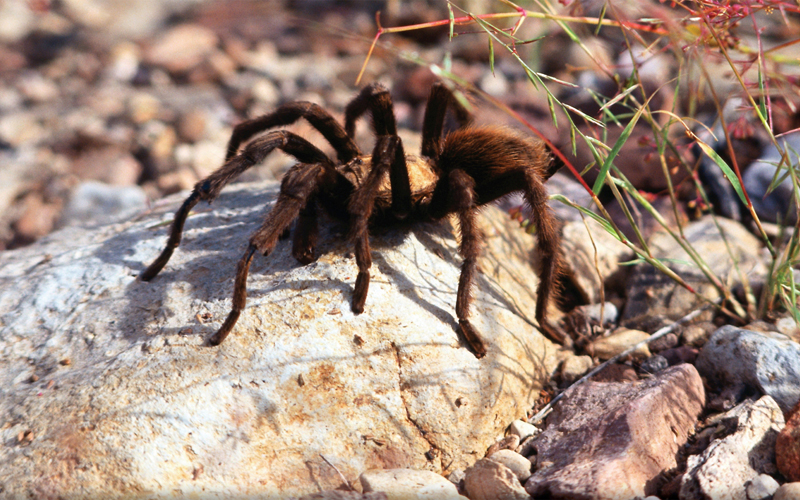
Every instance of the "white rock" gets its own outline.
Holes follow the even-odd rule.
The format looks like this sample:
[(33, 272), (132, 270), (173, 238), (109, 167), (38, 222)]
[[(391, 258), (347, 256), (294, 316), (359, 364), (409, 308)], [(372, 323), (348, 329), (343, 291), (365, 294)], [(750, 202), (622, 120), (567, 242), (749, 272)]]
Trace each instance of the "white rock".
[(522, 441), (528, 437), (539, 433), (540, 429), (533, 425), (525, 421), (517, 419), (512, 422), (509, 427), (509, 433), (519, 436), (519, 440)]
[(384, 492), (389, 500), (466, 500), (463, 496), (459, 495), (455, 485), (443, 477), (430, 471), (424, 470), (396, 469), (374, 470), (366, 471), (358, 477), (365, 493), (374, 492)]
[(365, 469), (392, 467), (427, 469), (444, 474), (470, 464), (532, 401), (544, 377), (556, 367), (556, 349), (533, 328), (536, 279), (527, 262), (534, 242), (501, 211), (488, 206), (479, 219), (487, 242), (474, 296), (473, 322), (491, 346), (486, 357), (478, 361), (458, 337), (454, 314), (460, 259), (450, 223), (422, 224), (373, 236), (373, 278), (364, 313), (355, 317), (349, 308), (356, 271), (351, 245), (322, 218), (318, 261), (302, 267), (290, 256), (291, 241), (281, 241), (270, 258), (256, 257), (250, 271), (248, 304), (231, 336), (219, 348), (202, 345), (229, 312), (236, 263), (276, 194), (278, 184), (231, 185), (211, 208), (199, 204), (187, 222), (182, 244), (160, 275), (147, 284), (134, 279), (157, 256), (166, 241), (169, 220), (186, 195), (171, 198), (127, 222), (95, 229), (68, 228), (21, 250), (0, 253), (0, 440), (0, 481), (8, 498), (36, 495), (118, 498), (134, 495), (217, 498), (300, 495), (341, 486), (341, 477), (319, 455), (324, 455), (350, 481)]
[(784, 425), (783, 414), (775, 401), (769, 396), (764, 396), (756, 401), (747, 401), (728, 412), (721, 419), (726, 426), (733, 426), (735, 432), (723, 438), (714, 440), (703, 453), (689, 457), (687, 461), (687, 471), (682, 480), (680, 495), (681, 500), (725, 499), (736, 500), (747, 500), (746, 483), (754, 479), (762, 473), (776, 473), (774, 450), (777, 435)]

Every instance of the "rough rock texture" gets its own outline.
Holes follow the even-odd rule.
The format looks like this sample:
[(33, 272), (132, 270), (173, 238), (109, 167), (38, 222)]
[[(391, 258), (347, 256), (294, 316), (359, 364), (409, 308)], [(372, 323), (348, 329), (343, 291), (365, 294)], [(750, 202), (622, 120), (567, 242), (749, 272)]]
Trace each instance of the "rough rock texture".
[[(724, 240), (712, 217), (706, 216), (686, 226), (683, 232), (687, 241), (704, 260), (710, 270), (724, 283), (737, 283), (741, 281), (728, 248), (730, 248), (741, 272), (747, 275), (750, 281), (755, 282), (767, 273), (759, 253), (762, 244), (742, 225), (732, 220), (721, 218), (716, 219), (725, 235)], [(629, 328), (651, 332), (682, 317), (705, 302), (649, 264), (643, 263), (635, 267), (628, 282), (626, 295), (628, 299), (622, 318), (622, 324)], [(655, 257), (661, 259), (701, 295), (709, 299), (716, 299), (720, 294), (703, 273), (674, 239), (663, 232), (658, 232), (650, 239), (650, 249)], [(713, 317), (714, 312), (710, 310), (698, 319), (707, 320)]]
[(491, 345), (487, 357), (478, 361), (457, 336), (454, 312), (460, 260), (450, 224), (427, 224), (386, 232), (373, 238), (373, 279), (364, 314), (355, 317), (349, 309), (356, 268), (350, 247), (328, 219), (321, 219), (320, 260), (302, 267), (290, 255), (291, 242), (282, 240), (269, 258), (257, 257), (251, 269), (248, 304), (231, 336), (218, 348), (203, 345), (229, 311), (235, 264), (277, 192), (277, 183), (230, 186), (210, 210), (201, 204), (188, 221), (182, 245), (159, 276), (147, 284), (134, 278), (163, 248), (170, 219), (184, 196), (168, 198), (151, 213), (97, 229), (70, 228), (53, 234), (31, 247), (0, 254), (0, 433), (0, 486), (4, 495), (73, 498), (99, 495), (108, 498), (144, 494), (181, 497), (201, 492), (206, 497), (302, 495), (341, 486), (340, 476), (320, 455), (351, 480), (368, 468), (409, 467), (444, 472), (472, 463), (502, 430), (529, 407), (539, 388), (539, 381), (556, 368), (555, 349), (533, 327), (536, 279), (527, 262), (534, 241), (497, 209), (488, 208), (480, 219), (488, 241), (475, 294), (473, 321)]
[(594, 221), (575, 221), (567, 223), (563, 229), (562, 243), (565, 267), (569, 278), (586, 302), (594, 304), (601, 300), (603, 287), (614, 288), (614, 283), (622, 281), (625, 269), (618, 264), (632, 258), (633, 252)]
[(787, 483), (782, 485), (775, 493), (772, 500), (794, 500), (800, 497), (800, 482), (795, 482), (791, 483)]
[(778, 435), (775, 448), (777, 469), (790, 481), (800, 481), (800, 402), (786, 416), (786, 424), (783, 430)]
[(389, 500), (467, 500), (459, 494), (455, 485), (443, 477), (430, 471), (424, 470), (390, 469), (388, 470), (374, 470), (366, 471), (360, 475), (359, 480), (365, 492), (383, 492)]
[(516, 452), (508, 449), (502, 449), (504, 450), (499, 450), (487, 458), (505, 466), (515, 474), (521, 483), (523, 483), (531, 476), (531, 462), (527, 458)]
[(576, 387), (556, 405), (544, 432), (534, 440), (538, 455), (537, 469), (526, 483), (526, 490), (535, 497), (579, 499), (583, 500), (624, 499), (655, 493), (653, 481), (662, 471), (676, 466), (676, 454), (686, 439), (704, 405), (705, 396), (699, 373), (690, 365), (681, 365), (667, 369), (650, 379), (632, 383), (605, 383), (589, 382)]
[(470, 500), (526, 500), (530, 498), (513, 471), (504, 465), (489, 458), (485, 458), (478, 461), (465, 471), (464, 488), (466, 494)]
[(731, 433), (723, 438), (714, 440), (702, 454), (688, 457), (687, 470), (682, 479), (680, 493), (680, 500), (747, 500), (746, 483), (756, 478), (761, 473), (775, 473), (775, 456), (774, 451), (776, 436), (784, 424), (783, 416), (775, 401), (770, 396), (765, 396), (756, 401), (748, 401), (731, 410), (720, 418), (720, 424), (726, 429), (730, 429)]
[(800, 344), (789, 340), (781, 334), (761, 333), (726, 325), (716, 331), (701, 351), (696, 363), (699, 372), (721, 387), (746, 386), (771, 396), (786, 413), (800, 401)]

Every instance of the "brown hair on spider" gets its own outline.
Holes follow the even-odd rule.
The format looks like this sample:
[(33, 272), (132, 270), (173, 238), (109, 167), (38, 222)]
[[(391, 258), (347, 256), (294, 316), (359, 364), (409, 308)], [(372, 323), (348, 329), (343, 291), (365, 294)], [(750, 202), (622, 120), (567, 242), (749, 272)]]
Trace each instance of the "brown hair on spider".
[[(560, 238), (544, 185), (561, 164), (553, 162), (549, 151), (542, 142), (525, 139), (502, 127), (473, 126), (471, 116), (443, 83), (435, 83), (432, 88), (425, 110), (420, 155), (407, 154), (398, 135), (390, 92), (380, 84), (367, 85), (346, 107), (344, 127), (320, 106), (309, 102), (293, 102), (280, 106), (272, 113), (240, 123), (234, 129), (223, 166), (198, 183), (175, 215), (167, 245), (157, 259), (138, 276), (143, 281), (150, 281), (161, 271), (180, 242), (185, 221), (192, 207), (202, 200), (212, 202), (227, 184), (278, 148), (301, 162), (289, 169), (283, 179), (277, 201), (259, 229), (251, 235), (248, 248), (237, 264), (232, 309), (221, 327), (208, 341), (218, 346), (232, 330), (246, 304), (246, 279), (255, 252), (267, 256), (295, 219), (292, 254), (303, 265), (316, 260), (317, 214), (320, 208), (337, 218), (348, 221), (358, 270), (351, 307), (356, 314), (364, 311), (370, 280), (371, 259), (368, 228), (374, 220), (438, 220), (455, 213), (460, 223), (462, 267), (457, 293), (456, 312), (462, 336), (478, 358), (487, 353), (486, 344), (469, 320), (471, 289), (475, 280), (482, 236), (476, 224), (477, 208), (518, 190), (523, 193), (537, 231), (540, 264), (535, 317), (546, 336), (560, 343), (565, 339), (562, 332), (547, 319), (547, 309), (560, 269), (558, 253)], [(336, 150), (337, 161), (332, 160), (313, 144), (287, 130), (265, 131), (294, 123), (301, 118), (308, 120)], [(364, 154), (353, 140), (357, 119), (370, 112), (377, 141), (371, 155)], [(442, 137), (448, 107), (456, 118), (458, 128)]]

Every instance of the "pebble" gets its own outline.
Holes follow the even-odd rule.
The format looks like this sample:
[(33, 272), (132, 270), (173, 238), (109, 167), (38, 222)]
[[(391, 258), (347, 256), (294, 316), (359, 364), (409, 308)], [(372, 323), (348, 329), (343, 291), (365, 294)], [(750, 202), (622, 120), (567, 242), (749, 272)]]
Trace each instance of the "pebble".
[(663, 370), (669, 367), (669, 363), (665, 357), (657, 354), (648, 358), (641, 363), (640, 368), (640, 372), (651, 375)]
[[(502, 464), (491, 459), (481, 459), (465, 471), (464, 488), (466, 496), (471, 500), (529, 500), (530, 496), (522, 486), (519, 480), (512, 470)], [(527, 465), (530, 469), (530, 461)]]
[(430, 471), (405, 469), (389, 469), (385, 470), (371, 470), (363, 472), (359, 477), (364, 493), (375, 492), (384, 492), (389, 500), (410, 500), (421, 498), (428, 500), (445, 500), (464, 499), (458, 493), (455, 485), (443, 477)]
[(764, 474), (760, 474), (759, 476), (745, 483), (745, 485), (747, 500), (767, 500), (771, 499), (780, 486), (778, 482), (771, 476)]
[(531, 436), (538, 434), (541, 430), (539, 428), (525, 421), (519, 419), (512, 422), (509, 426), (508, 432), (515, 435), (519, 437), (520, 442)]
[(567, 383), (573, 382), (581, 377), (591, 369), (594, 363), (592, 357), (586, 355), (576, 356), (572, 355), (567, 357), (562, 363), (560, 373), (562, 382)]
[(184, 24), (175, 27), (159, 37), (156, 41), (145, 53), (145, 58), (149, 63), (162, 67), (171, 73), (181, 73), (186, 72), (198, 65), (213, 52), (218, 43), (218, 37), (214, 32), (204, 27), (193, 24)]
[[(645, 340), (649, 339), (650, 335), (645, 332), (624, 328), (620, 328), (611, 333), (611, 335), (597, 339), (587, 346), (586, 350), (590, 353), (602, 360), (607, 360), (625, 351), (634, 345)], [(649, 356), (650, 352), (646, 344), (638, 348), (633, 354), (634, 356), (645, 357)]]
[(520, 454), (508, 449), (502, 449), (504, 450), (499, 450), (487, 458), (505, 466), (514, 473), (522, 484), (531, 476), (531, 462), (525, 457)]
[(793, 482), (791, 483), (787, 483), (780, 486), (775, 493), (772, 498), (772, 500), (795, 500), (800, 499), (800, 482)]

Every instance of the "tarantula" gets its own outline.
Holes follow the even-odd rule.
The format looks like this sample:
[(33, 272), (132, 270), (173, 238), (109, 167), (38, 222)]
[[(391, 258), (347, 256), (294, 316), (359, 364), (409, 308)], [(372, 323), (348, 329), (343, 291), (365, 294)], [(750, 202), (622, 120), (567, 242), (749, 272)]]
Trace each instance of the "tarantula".
[[(167, 245), (158, 258), (138, 276), (142, 281), (149, 281), (161, 271), (179, 244), (185, 221), (192, 207), (201, 200), (212, 202), (225, 185), (277, 148), (300, 161), (284, 175), (277, 201), (260, 228), (251, 235), (248, 248), (237, 264), (232, 309), (221, 327), (208, 341), (218, 346), (232, 330), (246, 304), (246, 279), (255, 252), (268, 255), (295, 219), (292, 254), (302, 265), (314, 261), (318, 233), (317, 216), (320, 207), (336, 218), (348, 221), (358, 270), (351, 306), (354, 313), (363, 313), (369, 285), (371, 260), (368, 232), (369, 223), (387, 223), (399, 220), (439, 220), (454, 212), (460, 222), (462, 267), (457, 294), (456, 311), (461, 333), (478, 358), (486, 354), (487, 346), (469, 320), (470, 292), (476, 275), (481, 236), (475, 220), (478, 207), (515, 191), (523, 191), (537, 229), (541, 265), (535, 316), (546, 336), (561, 343), (564, 334), (547, 320), (547, 308), (559, 271), (559, 233), (548, 206), (544, 182), (557, 170), (544, 143), (527, 140), (503, 128), (473, 126), (471, 116), (442, 82), (433, 86), (425, 109), (420, 156), (406, 154), (397, 130), (391, 97), (387, 89), (378, 83), (366, 87), (346, 106), (344, 127), (318, 105), (307, 102), (287, 103), (269, 114), (237, 124), (228, 145), (225, 164), (198, 184), (176, 213)], [(285, 130), (272, 131), (247, 142), (255, 136), (275, 127), (288, 125), (304, 117), (334, 147), (339, 162), (332, 161), (322, 151), (298, 135)], [(377, 138), (372, 154), (366, 156), (353, 141), (356, 121), (368, 112), (372, 116), (372, 128)], [(443, 138), (443, 131), (449, 107), (459, 126)]]

